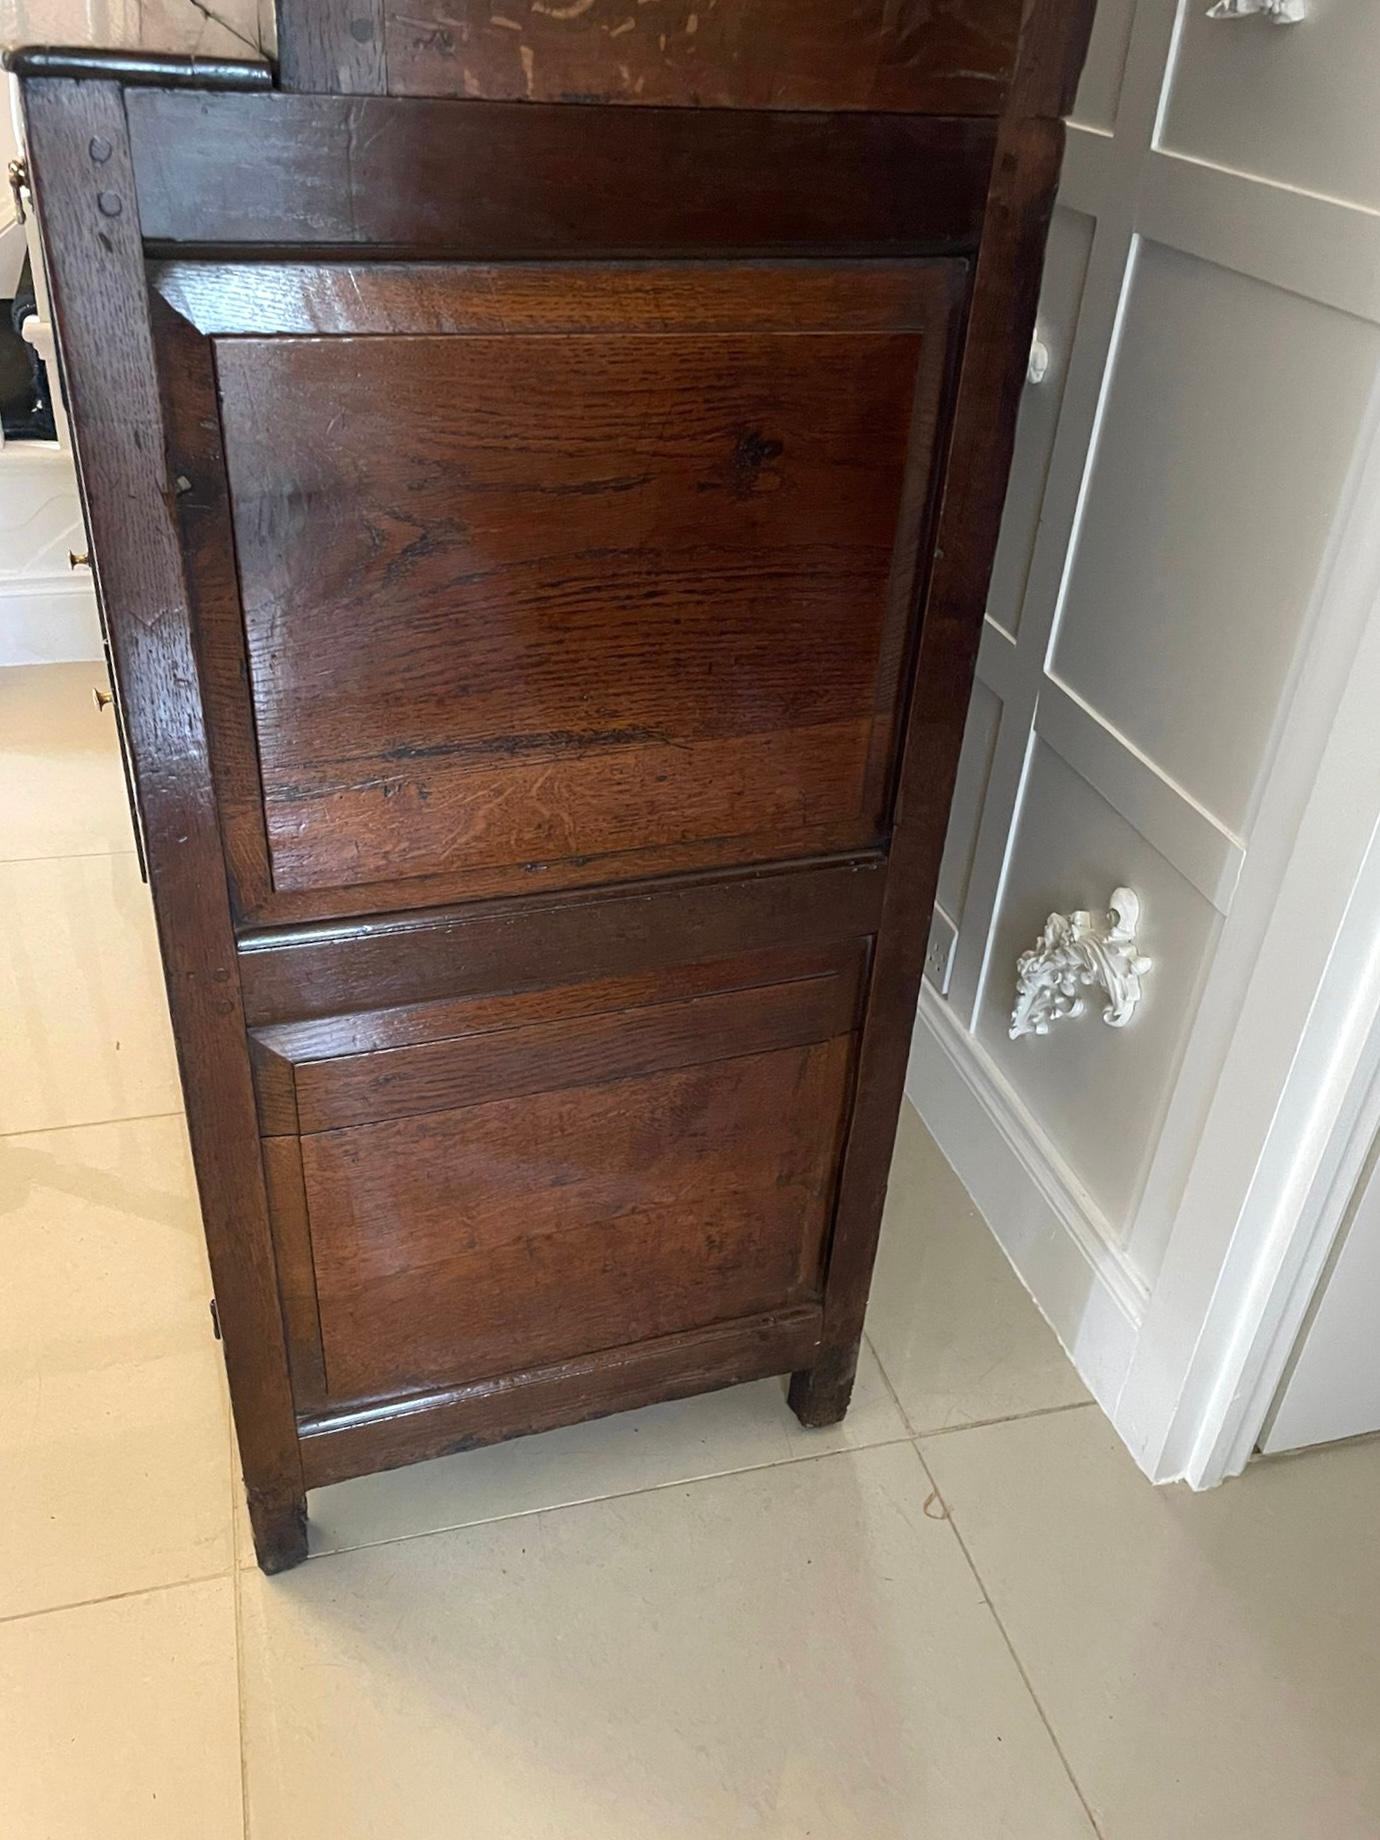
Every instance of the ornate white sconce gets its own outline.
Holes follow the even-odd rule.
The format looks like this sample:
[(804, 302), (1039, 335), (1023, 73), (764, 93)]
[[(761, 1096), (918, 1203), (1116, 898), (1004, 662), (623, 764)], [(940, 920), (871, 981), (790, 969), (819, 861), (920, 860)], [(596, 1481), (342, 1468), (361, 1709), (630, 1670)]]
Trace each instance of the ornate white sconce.
[(1099, 917), (1085, 910), (1050, 914), (1037, 946), (1021, 955), (1017, 965), (1017, 998), (1008, 1035), (1014, 1040), (1029, 1035), (1044, 1036), (1054, 1021), (1080, 1016), (1087, 1007), (1081, 991), (1097, 986), (1109, 997), (1102, 1019), (1108, 1026), (1122, 1028), (1129, 1022), (1142, 996), (1141, 979), (1151, 968), (1151, 961), (1139, 953), (1136, 937), (1140, 916), (1140, 899), (1130, 888), (1118, 887), (1111, 896), (1107, 915)]
[(1276, 25), (1289, 25), (1301, 22), (1306, 16), (1306, 0), (1216, 0), (1216, 4), (1208, 8), (1206, 16), (1214, 20), (1233, 19), (1260, 14)]

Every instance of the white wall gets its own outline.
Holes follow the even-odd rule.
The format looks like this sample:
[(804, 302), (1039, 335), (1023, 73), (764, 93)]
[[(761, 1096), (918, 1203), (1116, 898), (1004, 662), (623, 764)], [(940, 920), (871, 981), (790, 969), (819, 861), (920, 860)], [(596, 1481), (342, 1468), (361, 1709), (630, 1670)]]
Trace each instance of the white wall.
[[(1328, 1136), (1314, 1109), (1284, 1105), (1304, 1028), (1363, 865), (1380, 793), (1354, 781), (1346, 818), (1316, 812), (1332, 853), (1285, 939), (1278, 932), (1292, 859), (1301, 863), (1308, 792), (1323, 771), (1357, 648), (1374, 608), (1380, 394), (1380, 19), (1369, 2), (1313, 0), (1304, 25), (1206, 18), (1206, 0), (1103, 0), (1073, 124), (1046, 275), (1040, 326), (1053, 368), (1027, 395), (940, 896), (942, 932), (958, 929), (947, 996), (932, 984), (922, 999), (909, 1092), (1099, 1398), (1149, 1473), (1211, 1482), (1244, 1453), (1209, 1430), (1226, 1364), (1247, 1360), (1289, 1228), (1257, 1186), (1267, 1154), (1301, 1169)], [(1142, 896), (1147, 998), (1129, 1029), (1113, 1032), (1092, 1012), (1037, 1039), (1007, 1039), (1016, 959), (1051, 911), (1101, 907), (1123, 882)], [(1287, 964), (1288, 997), (1253, 980), (1273, 946)], [(1338, 1106), (1348, 1085), (1341, 1065), (1331, 1069)]]

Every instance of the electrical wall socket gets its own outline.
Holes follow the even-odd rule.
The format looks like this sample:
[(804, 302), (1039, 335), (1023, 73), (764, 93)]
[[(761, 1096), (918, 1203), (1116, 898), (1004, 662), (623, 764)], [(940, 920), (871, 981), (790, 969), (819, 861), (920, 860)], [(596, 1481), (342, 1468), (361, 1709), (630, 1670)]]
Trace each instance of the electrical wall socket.
[(924, 975), (942, 997), (948, 995), (957, 941), (957, 929), (954, 923), (940, 907), (934, 909), (925, 959)]

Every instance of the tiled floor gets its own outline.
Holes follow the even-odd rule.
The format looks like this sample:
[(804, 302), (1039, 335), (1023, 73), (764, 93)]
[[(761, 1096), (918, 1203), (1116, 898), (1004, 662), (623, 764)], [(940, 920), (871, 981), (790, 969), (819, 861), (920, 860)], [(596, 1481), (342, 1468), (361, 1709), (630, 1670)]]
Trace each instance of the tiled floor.
[(733, 1840), (750, 1834), (780, 1840), (1373, 1840), (1380, 1832), (1380, 1593), (1374, 1588), (1380, 1444), (1262, 1466), (1212, 1497), (1151, 1490), (1131, 1467), (912, 1113), (904, 1120), (865, 1360), (852, 1414), (836, 1432), (803, 1433), (773, 1381), (321, 1492), (312, 1500), (315, 1561), (271, 1582), (252, 1567), (234, 1497), (232, 1445), (145, 897), (129, 853), (109, 719), (90, 704), (91, 666), (0, 672), (0, 1187), (7, 1250), (0, 1304), (0, 1834), (23, 1840)]

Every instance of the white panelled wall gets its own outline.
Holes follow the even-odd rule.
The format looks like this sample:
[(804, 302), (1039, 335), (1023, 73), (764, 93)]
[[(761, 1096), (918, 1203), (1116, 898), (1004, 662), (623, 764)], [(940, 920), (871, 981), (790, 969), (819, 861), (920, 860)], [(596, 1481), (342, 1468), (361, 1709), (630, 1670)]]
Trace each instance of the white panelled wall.
[[(1380, 899), (1370, 847), (1380, 809), (1380, 630), (1380, 7), (1372, 0), (1309, 0), (1302, 24), (1207, 16), (1208, 0), (1102, 0), (1073, 124), (1050, 245), (1038, 335), (1051, 358), (1043, 381), (1028, 385), (912, 1057), (909, 1093), (1098, 1398), (1149, 1475), (1207, 1485), (1238, 1468), (1250, 1452), (1341, 1213), (1354, 1114), (1368, 1103)], [(1055, 910), (1104, 909), (1118, 884), (1140, 895), (1145, 997), (1128, 1028), (1104, 1027), (1097, 1004), (1039, 1037), (1008, 1038), (1017, 961)]]

